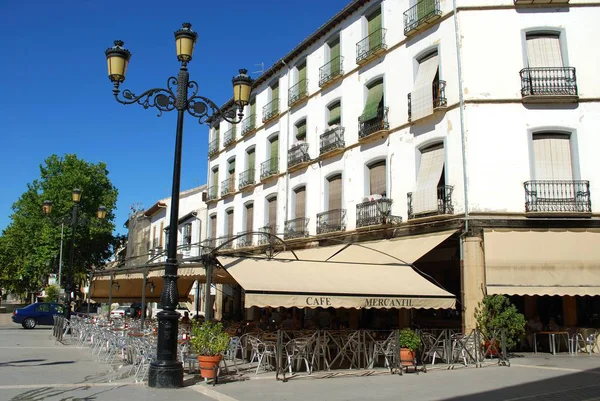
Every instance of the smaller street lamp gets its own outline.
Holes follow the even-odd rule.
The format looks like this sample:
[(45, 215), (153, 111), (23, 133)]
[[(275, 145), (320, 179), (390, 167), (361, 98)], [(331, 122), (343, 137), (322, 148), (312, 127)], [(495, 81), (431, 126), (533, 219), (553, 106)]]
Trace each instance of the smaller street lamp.
[(43, 208), (43, 212), (45, 215), (49, 215), (51, 213), (52, 209), (52, 202), (49, 200), (45, 200), (43, 203), (42, 210)]
[(97, 211), (97, 218), (101, 220), (105, 219), (107, 214), (107, 208), (104, 206), (100, 206)]
[(72, 201), (77, 204), (80, 203), (82, 190), (78, 188), (75, 188), (72, 193)]

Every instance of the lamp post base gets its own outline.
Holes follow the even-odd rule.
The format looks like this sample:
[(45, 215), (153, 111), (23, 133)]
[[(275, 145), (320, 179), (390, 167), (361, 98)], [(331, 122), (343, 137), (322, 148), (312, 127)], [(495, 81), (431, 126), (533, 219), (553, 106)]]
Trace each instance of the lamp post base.
[(182, 362), (177, 362), (168, 365), (162, 364), (157, 364), (156, 362), (152, 362), (149, 367), (148, 378), (148, 386), (154, 388), (179, 388), (183, 387), (183, 376), (184, 372)]

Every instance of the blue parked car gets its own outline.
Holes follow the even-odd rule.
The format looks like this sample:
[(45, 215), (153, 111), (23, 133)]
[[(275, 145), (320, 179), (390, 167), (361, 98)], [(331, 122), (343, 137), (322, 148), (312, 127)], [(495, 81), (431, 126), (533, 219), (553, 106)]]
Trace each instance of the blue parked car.
[(26, 329), (32, 329), (39, 325), (53, 325), (53, 316), (57, 314), (63, 314), (64, 310), (63, 305), (55, 303), (35, 303), (23, 308), (15, 309), (11, 320), (15, 323), (19, 323)]

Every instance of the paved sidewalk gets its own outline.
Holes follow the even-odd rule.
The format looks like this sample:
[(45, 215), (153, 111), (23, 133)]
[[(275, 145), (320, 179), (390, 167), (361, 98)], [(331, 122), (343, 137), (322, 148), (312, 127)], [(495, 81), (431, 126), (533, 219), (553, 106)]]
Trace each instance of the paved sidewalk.
[(0, 401), (83, 401), (157, 400), (198, 401), (214, 400), (223, 401), (310, 401), (314, 399), (332, 401), (361, 400), (407, 400), (484, 401), (503, 400), (585, 401), (600, 400), (600, 356), (529, 354), (511, 360), (511, 367), (499, 367), (492, 364), (482, 368), (456, 366), (454, 370), (447, 370), (444, 365), (438, 365), (425, 374), (391, 375), (383, 371), (371, 372), (366, 378), (364, 371), (342, 371), (331, 374), (318, 373), (313, 375), (292, 377), (287, 383), (274, 381), (274, 373), (266, 373), (255, 376), (252, 371), (247, 373), (248, 380), (221, 384), (215, 387), (188, 381), (189, 386), (175, 390), (150, 389), (145, 384), (137, 384), (121, 374), (128, 368), (117, 369), (95, 361), (88, 348), (80, 348), (58, 344), (51, 337), (51, 328), (27, 330), (12, 324), (0, 326)]

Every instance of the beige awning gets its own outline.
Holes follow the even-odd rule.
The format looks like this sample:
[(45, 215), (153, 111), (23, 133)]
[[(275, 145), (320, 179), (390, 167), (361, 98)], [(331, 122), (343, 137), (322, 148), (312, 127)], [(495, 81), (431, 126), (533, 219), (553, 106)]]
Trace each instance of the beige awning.
[[(206, 283), (206, 272), (204, 267), (200, 265), (190, 266), (181, 265), (178, 269), (178, 275), (180, 278), (190, 278), (197, 280), (201, 283)], [(212, 284), (236, 284), (236, 281), (225, 271), (221, 269), (213, 269), (212, 280)], [(164, 269), (150, 271), (148, 274), (148, 278), (156, 278), (164, 276)]]
[(340, 245), (295, 251), (296, 259), (290, 251), (277, 255), (273, 260), (261, 259), (218, 257), (221, 264), (245, 290), (245, 307), (256, 306), (315, 308), (320, 307), (349, 308), (413, 308), (446, 309), (455, 307), (455, 297), (424, 278), (409, 265), (454, 233), (451, 231), (432, 235), (348, 245)]
[(488, 294), (524, 295), (569, 295), (573, 296), (600, 295), (600, 231), (582, 230), (547, 230), (543, 231), (495, 230), (486, 230), (484, 236), (485, 246), (486, 280)]
[[(140, 302), (142, 298), (143, 282), (143, 278), (128, 278), (124, 275), (113, 279), (113, 283), (118, 283), (118, 286), (113, 285), (112, 292), (112, 301), (121, 303), (130, 302)], [(110, 277), (105, 276), (94, 278), (92, 282), (91, 289), (90, 298), (97, 302), (107, 302), (109, 298), (110, 284)], [(150, 302), (159, 301), (163, 287), (163, 282), (162, 278), (148, 278), (148, 283), (152, 282), (154, 285), (154, 291), (152, 291), (152, 286), (148, 284), (145, 290), (146, 301)], [(190, 291), (196, 279), (184, 277), (180, 277), (177, 281), (178, 292), (180, 301), (184, 301), (188, 300)]]

